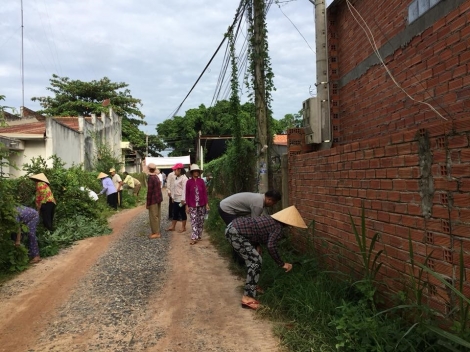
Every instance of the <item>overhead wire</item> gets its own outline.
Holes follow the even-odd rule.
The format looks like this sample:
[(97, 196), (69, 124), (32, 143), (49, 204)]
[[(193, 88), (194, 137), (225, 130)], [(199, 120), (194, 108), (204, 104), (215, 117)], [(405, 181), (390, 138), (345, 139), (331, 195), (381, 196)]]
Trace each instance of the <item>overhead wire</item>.
[[(220, 74), (218, 83), (215, 90), (214, 96), (212, 100), (211, 105), (212, 106), (214, 102), (219, 100), (221, 91), (225, 85), (225, 90), (223, 96), (221, 97), (225, 97), (225, 91), (228, 89), (226, 88), (231, 86), (231, 80), (227, 79), (226, 81), (227, 71), (231, 61), (229, 51), (230, 44), (228, 42), (227, 45), (225, 55), (223, 61), (223, 68)], [(236, 30), (233, 34), (235, 42), (237, 42), (239, 36), (240, 30), (242, 23), (243, 16), (239, 16), (238, 23)], [(233, 26), (231, 29), (233, 30)], [(243, 51), (243, 46), (242, 49)]]
[[(425, 92), (450, 118), (450, 113), (448, 112), (446, 108), (439, 103), (434, 96), (431, 95), (424, 85), (421, 80), (419, 80), (414, 71), (410, 70), (412, 76), (415, 78), (417, 82)], [(388, 45), (394, 50), (395, 50), (390, 41), (390, 40), (384, 32), (381, 26), (379, 26), (375, 18), (374, 17), (374, 21), (378, 29), (384, 37)], [(401, 36), (401, 33), (397, 35)]]
[[(169, 118), (173, 118), (177, 113), (196, 86), (208, 68), (219, 51), (223, 44), (226, 40), (227, 39), (225, 35), (224, 36), (221, 42), (212, 56), (208, 63), (205, 67), (202, 72), (197, 79), (183, 100), (179, 105), (173, 112), (169, 117)], [(233, 22), (229, 28), (229, 30), (235, 25), (239, 17), (243, 14), (245, 7), (245, 0), (241, 0), (240, 2)]]
[(62, 69), (60, 60), (59, 55), (57, 50), (57, 46), (54, 37), (54, 32), (52, 29), (49, 13), (49, 12), (46, 1), (43, 0), (43, 2), (47, 18), (47, 23), (49, 27), (50, 32), (52, 39), (53, 48), (57, 59), (58, 66), (60, 70), (59, 72), (62, 76)]
[[(43, 18), (42, 13), (39, 9), (38, 5), (36, 0), (36, 9), (39, 15), (40, 19), (41, 26), (45, 37), (46, 38), (46, 42), (49, 49), (51, 58), (52, 64), (56, 73), (59, 73), (60, 71), (58, 67), (58, 65), (52, 49), (50, 40), (45, 27), (43, 22), (45, 22)], [(47, 58), (46, 54), (44, 56)]]
[[(372, 47), (374, 52), (383, 66), (387, 73), (390, 77), (394, 83), (407, 97), (416, 102), (427, 106), (434, 112), (443, 119), (447, 121), (448, 119), (441, 114), (430, 104), (426, 102), (418, 100), (411, 96), (396, 80), (381, 56), (378, 48), (373, 34), (370, 28), (367, 23), (356, 8), (351, 4), (349, 0), (345, 0), (350, 11), (352, 16), (365, 33), (368, 40)], [(357, 15), (361, 20), (364, 25), (363, 26), (354, 13), (353, 10), (355, 11)]]
[(315, 50), (312, 49), (312, 48), (304, 36), (300, 31), (296, 25), (294, 23), (285, 13), (282, 9), (278, 2), (276, 3), (279, 9), (282, 13), (289, 21), (294, 27), (303, 39), (313, 53), (316, 54)]

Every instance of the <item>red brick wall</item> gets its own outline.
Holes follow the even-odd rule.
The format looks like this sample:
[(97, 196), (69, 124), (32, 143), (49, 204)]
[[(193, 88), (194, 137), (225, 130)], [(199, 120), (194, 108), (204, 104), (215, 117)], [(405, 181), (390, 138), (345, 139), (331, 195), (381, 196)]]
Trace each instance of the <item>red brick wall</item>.
[[(361, 203), (365, 206), (367, 234), (369, 241), (377, 231), (380, 235), (375, 251), (384, 250), (381, 260), (384, 264), (378, 276), (394, 291), (404, 290), (403, 282), (396, 279), (406, 279), (410, 272), (408, 236), (411, 236), (415, 259), (420, 262), (432, 252), (430, 266), (457, 284), (460, 248), (463, 247), (467, 277), (470, 277), (470, 143), (470, 118), (464, 118), (458, 121), (430, 124), (427, 129), (417, 128), (335, 147), (328, 150), (289, 156), (290, 202), (297, 207), (307, 223), (316, 221), (314, 242), (317, 250), (329, 255), (327, 261), (336, 268), (349, 272), (351, 266), (359, 271), (361, 267), (358, 249), (351, 226), (348, 212), (352, 213), (356, 226), (360, 227)], [(426, 293), (432, 306), (444, 311), (448, 310), (449, 299), (445, 286), (431, 276), (424, 275), (432, 286)], [(433, 187), (427, 187), (431, 190), (429, 218), (423, 215), (422, 190), (421, 184), (425, 173), (423, 165), (427, 163), (430, 168)], [(428, 141), (428, 161), (423, 156), (423, 143)], [(470, 297), (470, 284), (467, 280), (465, 288), (466, 295)], [(337, 246), (337, 241), (348, 249)]]
[[(340, 2), (329, 11), (328, 27), (330, 66), (330, 86), (334, 141), (343, 144), (364, 140), (419, 126), (425, 126), (443, 119), (427, 106), (414, 101), (406, 96), (404, 92), (397, 87), (381, 65), (373, 65), (360, 77), (338, 88), (338, 81), (354, 69), (373, 53), (372, 47), (362, 29), (352, 16), (345, 2)], [(431, 104), (441, 115), (450, 120), (457, 120), (468, 116), (470, 109), (470, 2), (466, 1), (447, 15), (439, 19), (409, 42), (405, 43), (392, 54), (385, 58), (385, 62), (397, 81), (414, 99)], [(358, 0), (351, 1), (372, 30), (378, 47), (390, 47), (387, 41), (397, 35), (401, 36), (408, 28), (407, 17), (410, 0)]]

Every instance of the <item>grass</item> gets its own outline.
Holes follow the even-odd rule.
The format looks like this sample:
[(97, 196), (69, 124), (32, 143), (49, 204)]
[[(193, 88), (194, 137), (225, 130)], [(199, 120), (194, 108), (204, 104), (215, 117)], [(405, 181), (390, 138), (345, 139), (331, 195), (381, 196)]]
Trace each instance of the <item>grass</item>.
[[(346, 351), (351, 352), (426, 351), (430, 352), (459, 351), (467, 351), (469, 347), (468, 338), (469, 301), (462, 293), (464, 274), (460, 269), (460, 288), (455, 288), (442, 278), (441, 282), (455, 295), (458, 307), (458, 313), (461, 323), (454, 323), (453, 330), (445, 331), (440, 328), (437, 321), (410, 321), (417, 316), (404, 314), (400, 306), (380, 311), (376, 305), (376, 282), (375, 277), (381, 266), (380, 259), (382, 252), (373, 250), (379, 235), (374, 235), (368, 246), (365, 230), (365, 214), (363, 209), (361, 216), (361, 228), (357, 229), (351, 217), (352, 232), (356, 239), (364, 268), (360, 279), (337, 272), (326, 272), (319, 264), (322, 258), (313, 250), (304, 255), (294, 252), (287, 240), (280, 243), (281, 257), (286, 261), (294, 264), (293, 271), (286, 273), (280, 269), (264, 250), (263, 267), (259, 284), (266, 292), (259, 298), (264, 307), (257, 313), (273, 321), (275, 332), (280, 338), (283, 345), (290, 351)], [(216, 212), (212, 211), (206, 224), (206, 229), (210, 234), (211, 240), (223, 256), (231, 257), (231, 248), (224, 234), (225, 225)], [(422, 290), (425, 286), (420, 275), (410, 286), (411, 290), (416, 289), (410, 296), (422, 304), (421, 299)], [(233, 271), (241, 276), (245, 276), (245, 270), (238, 268), (232, 262), (230, 266)], [(420, 270), (439, 279), (439, 275), (422, 266)], [(312, 227), (306, 234), (307, 242), (316, 231)], [(421, 266), (413, 261), (413, 253), (411, 248), (410, 255), (412, 266)], [(217, 201), (211, 201), (211, 209), (217, 209)]]

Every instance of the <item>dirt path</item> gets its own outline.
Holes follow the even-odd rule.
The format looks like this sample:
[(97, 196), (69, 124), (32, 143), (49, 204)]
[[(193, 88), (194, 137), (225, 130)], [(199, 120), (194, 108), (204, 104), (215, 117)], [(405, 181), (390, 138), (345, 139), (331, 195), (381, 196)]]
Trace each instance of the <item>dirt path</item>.
[[(145, 235), (148, 231), (145, 207), (140, 207), (118, 213), (109, 220), (113, 231), (111, 235), (83, 240), (56, 256), (45, 260), (23, 273), (0, 288), (0, 351), (177, 351), (278, 351), (278, 342), (271, 333), (272, 326), (266, 321), (258, 320), (253, 312), (240, 308), (241, 289), (243, 281), (231, 275), (224, 260), (220, 258), (206, 236), (201, 242), (193, 246), (189, 246), (189, 232), (185, 234), (176, 233), (166, 234), (160, 240), (148, 240)], [(124, 256), (120, 251), (134, 251), (134, 257), (126, 258), (104, 277), (96, 276)], [(151, 257), (152, 266), (148, 266), (148, 258), (139, 263), (140, 256), (145, 257), (146, 253), (155, 254), (156, 258)], [(165, 201), (162, 216), (166, 215), (166, 205)], [(108, 284), (107, 277), (117, 280)], [(82, 301), (82, 308), (75, 307)]]

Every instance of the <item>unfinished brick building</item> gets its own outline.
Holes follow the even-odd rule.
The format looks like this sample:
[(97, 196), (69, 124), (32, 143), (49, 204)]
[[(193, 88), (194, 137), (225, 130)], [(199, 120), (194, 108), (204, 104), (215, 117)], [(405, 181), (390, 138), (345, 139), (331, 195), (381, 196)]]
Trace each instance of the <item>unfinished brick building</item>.
[[(328, 263), (343, 271), (360, 268), (360, 260), (348, 213), (352, 214), (356, 224), (360, 226), (361, 203), (365, 206), (367, 234), (369, 239), (377, 232), (381, 235), (374, 251), (384, 250), (381, 260), (383, 265), (378, 277), (393, 291), (403, 290), (410, 271), (409, 235), (411, 237), (415, 260), (422, 262), (427, 255), (431, 254), (428, 266), (457, 286), (459, 277), (459, 256), (463, 247), (466, 276), (470, 277), (470, 41), (470, 0), (335, 0), (327, 9), (329, 101), (333, 141), (332, 148), (313, 152), (289, 153), (289, 202), (296, 205), (306, 220), (315, 220), (315, 244), (319, 251), (328, 252)], [(429, 275), (426, 279), (429, 285), (426, 293), (430, 305), (445, 313), (453, 307), (452, 297), (441, 282)], [(463, 290), (470, 298), (470, 286), (467, 281)], [(383, 64), (374, 52), (374, 45), (380, 54)], [(384, 63), (394, 78), (387, 74)]]

